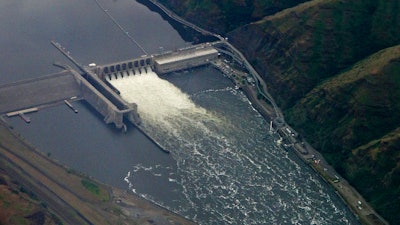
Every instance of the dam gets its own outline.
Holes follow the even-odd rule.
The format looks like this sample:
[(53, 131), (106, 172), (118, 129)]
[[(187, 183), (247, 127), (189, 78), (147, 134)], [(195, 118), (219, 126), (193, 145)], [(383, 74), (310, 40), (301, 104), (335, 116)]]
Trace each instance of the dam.
[[(141, 123), (141, 118), (137, 111), (137, 104), (134, 102), (128, 102), (120, 96), (119, 91), (108, 81), (130, 76), (145, 75), (154, 71), (158, 75), (169, 73), (176, 71), (189, 69), (195, 67), (205, 65), (216, 59), (220, 53), (209, 43), (197, 45), (179, 49), (175, 51), (166, 51), (161, 53), (150, 55), (145, 55), (139, 58), (103, 65), (97, 65), (93, 63), (86, 66), (79, 64), (71, 55), (69, 51), (53, 40), (52, 45), (56, 48), (81, 70), (82, 74), (67, 65), (63, 66), (64, 70), (58, 73), (42, 76), (38, 78), (0, 85), (0, 93), (1, 99), (0, 110), (0, 114), (4, 114), (9, 117), (19, 115), (24, 118), (24, 113), (35, 112), (42, 108), (63, 103), (75, 111), (69, 100), (84, 100), (90, 104), (94, 109), (104, 117), (104, 122), (108, 124), (114, 124), (116, 128), (126, 130), (125, 119), (138, 127)], [(27, 122), (31, 120), (26, 119)]]
[(90, 70), (104, 80), (108, 77), (108, 79), (121, 77), (125, 76), (142, 74), (147, 72), (147, 68), (150, 68), (159, 75), (181, 70), (189, 69), (195, 67), (207, 64), (218, 57), (218, 51), (209, 43), (207, 44), (202, 44), (185, 48), (179, 49), (176, 51), (167, 51), (163, 53), (151, 55), (149, 56), (145, 55), (140, 58), (99, 66), (93, 65)]

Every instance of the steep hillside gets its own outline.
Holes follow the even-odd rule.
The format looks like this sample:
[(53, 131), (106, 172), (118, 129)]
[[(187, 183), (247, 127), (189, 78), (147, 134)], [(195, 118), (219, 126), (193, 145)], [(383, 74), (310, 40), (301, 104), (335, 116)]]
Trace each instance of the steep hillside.
[(267, 15), (271, 15), (283, 9), (291, 7), (308, 0), (282, 0), (278, 1), (274, 0), (187, 0), (183, 1), (179, 0), (158, 0), (167, 6), (181, 16), (189, 21), (200, 25), (204, 28), (217, 33), (223, 34), (240, 26), (260, 19)]
[(287, 110), (287, 120), (300, 129), (314, 134), (309, 136), (309, 140), (318, 148), (326, 152), (335, 152), (339, 149), (349, 150), (367, 143), (372, 140), (379, 138), (390, 132), (400, 126), (400, 45), (381, 51), (356, 64), (347, 71), (327, 80), (313, 89), (293, 107)]
[(348, 178), (371, 203), (373, 207), (392, 224), (400, 224), (400, 218), (399, 214), (400, 210), (400, 154), (400, 127), (392, 132), (377, 140), (375, 140), (352, 151), (352, 156), (347, 158), (344, 167)]
[(326, 81), (312, 90), (293, 107), (287, 111), (287, 120), (292, 124), (318, 149), (323, 152), (324, 156), (353, 184), (374, 207), (378, 211), (390, 221), (400, 221), (400, 167), (400, 45), (379, 52), (358, 63), (348, 70)]
[(336, 74), (369, 55), (381, 49), (395, 45), (400, 42), (400, 18), (398, 1), (352, 0), (322, 0), (308, 2), (266, 18), (261, 21), (244, 26), (230, 33), (229, 38), (252, 62), (267, 82), (271, 84), (269, 88), (282, 108), (286, 109), (292, 106), (315, 86), (324, 80)]

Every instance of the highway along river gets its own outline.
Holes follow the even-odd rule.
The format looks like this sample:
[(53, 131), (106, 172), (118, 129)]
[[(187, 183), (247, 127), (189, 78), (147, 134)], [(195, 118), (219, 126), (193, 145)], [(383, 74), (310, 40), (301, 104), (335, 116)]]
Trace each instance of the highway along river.
[[(209, 66), (160, 77), (153, 73), (110, 81), (120, 90), (123, 97), (138, 104), (144, 129), (172, 153), (167, 155), (131, 125), (127, 135), (104, 124), (101, 118), (85, 103), (73, 103), (80, 113), (74, 114), (65, 105), (43, 110), (30, 116), (32, 121), (29, 125), (17, 118), (8, 120), (31, 144), (58, 161), (109, 184), (128, 189), (156, 203), (203, 224), (358, 224), (356, 219), (330, 187), (323, 182), (313, 171), (292, 153), (287, 153), (276, 145), (268, 130), (269, 121), (264, 120), (253, 108), (243, 93), (234, 89), (232, 83), (218, 71)], [(67, 62), (51, 45), (49, 40), (54, 39), (68, 48), (73, 56), (84, 64), (94, 61), (99, 64), (139, 57), (143, 53), (110, 19), (106, 13), (100, 9), (94, 0), (76, 1), (61, 1), (40, 0), (33, 2), (20, 0), (0, 4), (1, 29), (8, 34), (0, 36), (0, 49), (2, 53), (0, 63), (1, 83), (48, 74), (58, 70), (50, 66), (53, 61)], [(127, 0), (109, 1), (101, 0), (101, 4), (147, 52), (156, 52), (162, 49), (174, 49), (188, 44), (169, 24), (158, 15), (135, 1)]]

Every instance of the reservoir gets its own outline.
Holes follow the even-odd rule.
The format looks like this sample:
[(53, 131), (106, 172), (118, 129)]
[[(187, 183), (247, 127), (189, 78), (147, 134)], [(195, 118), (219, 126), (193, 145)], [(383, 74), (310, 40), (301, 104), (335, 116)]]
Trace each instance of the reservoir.
[[(126, 134), (104, 123), (101, 117), (86, 102), (72, 102), (80, 113), (76, 114), (64, 105), (46, 109), (30, 115), (32, 123), (28, 124), (18, 118), (6, 119), (10, 124), (25, 137), (28, 142), (56, 160), (103, 182), (129, 190), (201, 224), (359, 224), (356, 219), (330, 187), (321, 180), (318, 175), (292, 153), (287, 153), (277, 145), (268, 131), (269, 123), (255, 111), (243, 93), (235, 89), (233, 84), (217, 70), (209, 66), (158, 77), (154, 72), (112, 82), (126, 100), (136, 102), (143, 121), (143, 128), (172, 153), (165, 154), (133, 126), (129, 126)], [(95, 63), (102, 64), (139, 57), (144, 54), (113, 22), (94, 0), (51, 1), (47, 0), (29, 1), (18, 0), (0, 4), (1, 31), (0, 44), (1, 53), (0, 68), (0, 84), (39, 76), (60, 71), (51, 64), (55, 61), (68, 63), (64, 57), (50, 44), (50, 40), (56, 40), (68, 48), (73, 56), (83, 64)], [(101, 4), (148, 53), (179, 48), (190, 44), (189, 40), (185, 41), (173, 27), (158, 14), (133, 0), (120, 0), (114, 1), (98, 0)]]

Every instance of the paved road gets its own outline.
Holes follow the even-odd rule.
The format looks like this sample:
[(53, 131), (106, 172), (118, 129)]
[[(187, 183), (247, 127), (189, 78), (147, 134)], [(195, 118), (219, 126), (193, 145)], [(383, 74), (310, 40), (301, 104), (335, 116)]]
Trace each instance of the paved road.
[(310, 145), (304, 140), (305, 144), (308, 154), (303, 154), (297, 153), (299, 157), (305, 161), (310, 163), (311, 167), (315, 169), (323, 178), (335, 188), (338, 194), (360, 220), (363, 224), (376, 225), (380, 224), (383, 225), (389, 225), (370, 205), (360, 194), (356, 189), (352, 187), (349, 183), (338, 174), (332, 166), (328, 164), (321, 154)]

